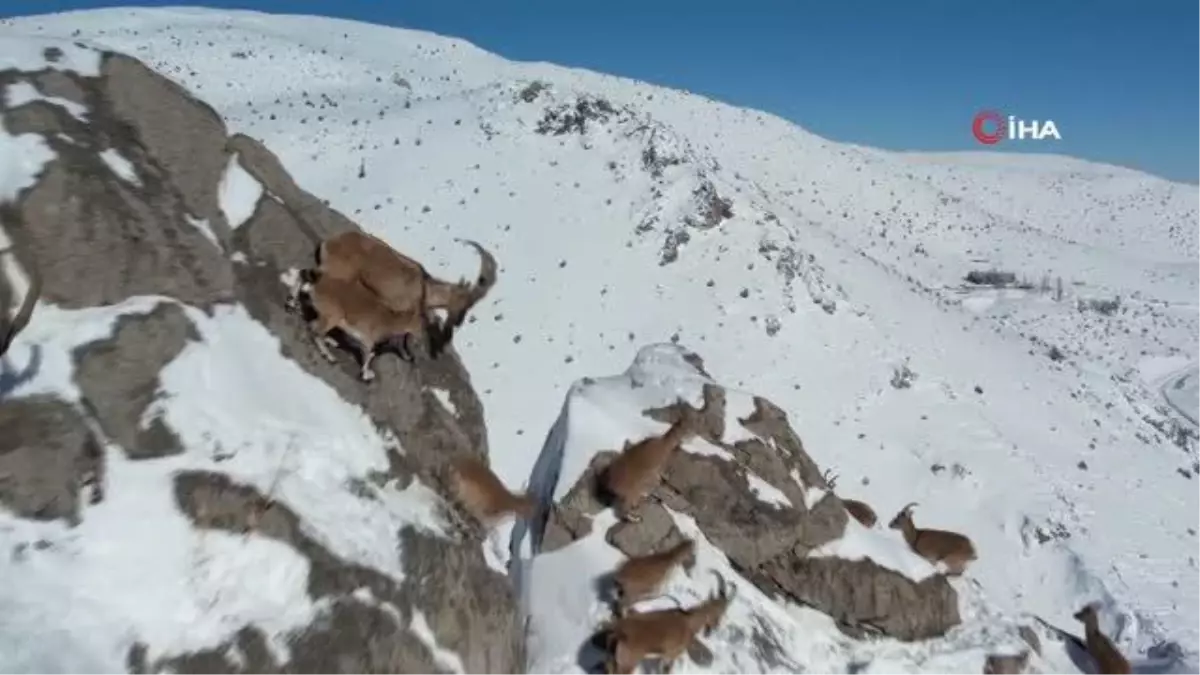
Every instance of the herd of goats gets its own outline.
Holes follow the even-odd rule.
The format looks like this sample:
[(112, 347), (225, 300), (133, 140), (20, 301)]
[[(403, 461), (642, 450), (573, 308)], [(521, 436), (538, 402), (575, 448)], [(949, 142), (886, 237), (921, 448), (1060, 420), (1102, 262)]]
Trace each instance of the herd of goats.
[[(320, 354), (331, 363), (337, 360), (331, 349), (349, 341), (360, 354), (360, 378), (367, 383), (376, 377), (370, 365), (380, 349), (394, 350), (404, 361), (413, 362), (412, 343), (422, 344), (432, 359), (445, 349), (473, 306), (486, 295), (497, 280), (497, 260), (476, 241), (458, 240), (475, 248), (482, 258), (476, 281), (445, 282), (429, 274), (421, 264), (397, 251), (378, 238), (355, 230), (325, 238), (317, 247), (315, 268), (300, 270), (290, 288), (285, 307), (293, 313), (306, 308), (308, 329)], [(627, 559), (613, 571), (607, 589), (613, 616), (600, 630), (608, 656), (604, 665), (609, 673), (632, 673), (644, 659), (657, 656), (667, 674), (700, 632), (707, 636), (719, 626), (734, 595), (718, 572), (719, 591), (694, 606), (638, 612), (634, 604), (656, 597), (677, 564), (690, 573), (696, 562), (695, 540), (686, 539), (657, 553)], [(664, 469), (672, 453), (701, 430), (699, 411), (681, 401), (679, 418), (666, 431), (635, 442), (627, 441), (621, 451), (595, 477), (596, 496), (624, 522), (640, 522), (639, 508), (661, 482)], [(538, 504), (530, 494), (513, 494), (481, 458), (465, 456), (449, 461), (439, 478), (459, 508), (486, 531), (508, 517), (533, 518)], [(971, 540), (959, 533), (916, 527), (908, 504), (890, 521), (889, 527), (900, 531), (912, 550), (950, 576), (959, 576), (977, 556)], [(1130, 664), (1100, 630), (1094, 603), (1074, 614), (1085, 626), (1085, 639), (1080, 642), (1103, 673), (1130, 673)], [(42, 286), (34, 263), (28, 262), (29, 291), (6, 328), (0, 323), (0, 356), (4, 355), (16, 334), (27, 325)], [(843, 499), (847, 513), (868, 529), (876, 526), (876, 514), (865, 502)], [(1006, 657), (988, 661), (984, 672), (1018, 672), (1025, 667), (1026, 658)], [(832, 491), (834, 479), (826, 474), (826, 482)]]

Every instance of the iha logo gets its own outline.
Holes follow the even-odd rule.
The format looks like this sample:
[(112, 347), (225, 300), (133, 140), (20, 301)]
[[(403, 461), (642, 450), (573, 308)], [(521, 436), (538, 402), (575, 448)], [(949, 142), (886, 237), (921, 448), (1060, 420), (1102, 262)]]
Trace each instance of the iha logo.
[(986, 145), (994, 145), (1005, 139), (1012, 140), (1044, 140), (1048, 138), (1063, 140), (1053, 120), (1040, 121), (1036, 120), (1029, 121), (1017, 118), (1011, 115), (1005, 116), (995, 110), (985, 110), (976, 114), (972, 123), (972, 133), (979, 142)]

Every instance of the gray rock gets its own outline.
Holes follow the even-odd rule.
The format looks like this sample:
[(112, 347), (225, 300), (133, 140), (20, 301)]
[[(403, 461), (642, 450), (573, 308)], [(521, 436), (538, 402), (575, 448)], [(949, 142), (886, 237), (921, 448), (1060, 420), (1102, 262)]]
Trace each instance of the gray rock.
[(103, 472), (103, 445), (92, 433), (82, 416), (69, 404), (46, 396), (36, 396), (12, 401), (2, 400), (0, 407), (0, 504), (20, 517), (43, 520), (65, 519), (73, 524), (80, 521), (83, 488), (90, 483), (97, 483)]
[[(132, 458), (149, 459), (183, 451), (175, 434), (162, 419), (143, 424), (143, 414), (159, 395), (158, 372), (197, 336), (178, 302), (208, 312), (220, 304), (239, 303), (279, 339), (281, 353), (363, 409), (380, 429), (395, 434), (405, 451), (392, 454), (389, 474), (366, 479), (406, 484), (418, 475), (429, 486), (446, 460), (460, 454), (488, 455), (483, 408), (453, 347), (434, 360), (418, 352), (415, 366), (386, 355), (377, 360), (378, 379), (369, 386), (359, 381), (353, 355), (329, 365), (315, 353), (302, 319), (283, 310), (287, 289), (279, 278), (288, 268), (310, 265), (319, 237), (355, 228), (354, 223), (298, 187), (274, 155), (257, 141), (241, 135), (230, 138), (218, 113), (130, 56), (104, 54), (100, 77), (82, 77), (72, 72), (0, 70), (0, 88), (24, 80), (46, 93), (85, 103), (90, 108), (86, 124), (54, 104), (37, 100), (9, 110), (0, 99), (0, 121), (9, 133), (39, 133), (56, 154), (33, 185), (0, 209), (22, 265), (34, 264), (44, 278), (43, 299), (68, 309), (114, 304), (139, 295), (167, 296), (150, 313), (119, 318), (110, 336), (77, 349), (75, 379), (83, 395), (79, 408), (53, 399), (5, 399), (9, 370), (0, 375), (0, 504), (27, 518), (87, 519), (80, 488), (103, 473), (100, 433)], [(401, 531), (406, 579), (400, 581), (337, 557), (306, 532), (307, 526), (294, 512), (221, 474), (186, 470), (175, 477), (177, 505), (200, 528), (255, 533), (290, 545), (310, 561), (309, 595), (328, 601), (328, 612), (291, 639), (291, 661), (277, 664), (258, 629), (246, 625), (225, 645), (196, 653), (156, 655), (135, 636), (126, 661), (130, 671), (227, 672), (444, 672), (408, 626), (419, 611), (442, 646), (458, 653), (468, 672), (516, 672), (524, 668), (523, 623), (509, 579), (489, 568), (478, 543), (444, 540), (414, 529)], [(218, 184), (233, 154), (244, 169), (263, 183), (265, 191), (249, 221), (232, 231), (218, 205)], [(124, 179), (98, 156), (110, 148), (130, 162), (137, 179)], [(430, 388), (446, 389), (455, 410), (445, 408)], [(228, 654), (236, 646), (237, 664)]]
[(156, 458), (180, 453), (184, 450), (174, 432), (158, 416), (143, 424), (144, 414), (158, 394), (158, 372), (179, 354), (187, 342), (200, 339), (179, 305), (161, 303), (147, 315), (125, 315), (116, 320), (112, 337), (83, 345), (75, 350), (75, 379), (105, 435), (123, 448), (127, 456), (134, 459)]

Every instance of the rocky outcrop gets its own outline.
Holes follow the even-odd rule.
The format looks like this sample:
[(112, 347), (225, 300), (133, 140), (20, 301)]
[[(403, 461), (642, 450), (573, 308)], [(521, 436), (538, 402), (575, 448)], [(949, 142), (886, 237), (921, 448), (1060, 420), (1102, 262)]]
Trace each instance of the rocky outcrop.
[[(483, 412), (468, 374), (452, 349), (434, 361), (420, 353), (415, 368), (388, 357), (377, 360), (376, 371), (386, 386), (364, 386), (350, 357), (331, 365), (316, 355), (300, 318), (284, 311), (284, 272), (311, 263), (317, 238), (357, 226), (298, 187), (270, 150), (248, 136), (229, 136), (220, 115), (176, 84), (129, 56), (101, 53), (96, 74), (58, 67), (64, 50), (88, 50), (67, 44), (43, 51), (44, 63), (37, 68), (0, 70), (0, 93), (13, 84), (35, 89), (40, 95), (13, 107), (0, 107), (4, 132), (36, 135), (53, 154), (32, 182), (1, 208), (2, 226), (16, 243), (21, 265), (36, 264), (44, 279), (43, 300), (64, 311), (142, 302), (145, 312), (116, 318), (111, 334), (81, 344), (69, 357), (77, 400), (45, 395), (14, 398), (15, 376), (0, 381), (0, 504), (22, 518), (87, 523), (89, 503), (107, 500), (103, 483), (106, 446), (136, 463), (170, 462), (187, 451), (172, 426), (159, 417), (160, 371), (200, 338), (189, 313), (239, 305), (278, 339), (280, 352), (364, 411), (380, 430), (396, 437), (403, 452), (392, 451), (390, 471), (374, 479), (403, 487), (434, 474), (445, 460), (459, 454), (488, 454)], [(515, 672), (523, 667), (522, 623), (508, 578), (489, 567), (479, 545), (434, 535), (427, 528), (405, 527), (400, 534), (402, 578), (335, 556), (294, 509), (224, 475), (216, 462), (210, 471), (179, 471), (174, 478), (175, 505), (198, 529), (263, 537), (290, 546), (308, 562), (308, 594), (322, 609), (308, 628), (291, 635), (283, 660), (254, 625), (243, 626), (226, 644), (192, 652), (166, 654), (134, 635), (126, 665), (132, 671), (168, 669), (184, 672), (442, 672), (450, 667), (432, 651), (426, 632), (442, 650), (454, 651), (467, 672)], [(230, 224), (220, 202), (220, 184), (232, 159), (264, 187), (248, 221)], [(452, 405), (444, 406), (431, 390), (445, 390)], [(70, 102), (87, 110), (75, 115)]]
[[(604, 534), (605, 541), (628, 556), (643, 555), (670, 546), (682, 536), (675, 515), (690, 517), (706, 539), (728, 556), (732, 567), (770, 596), (812, 607), (834, 618), (843, 631), (852, 636), (881, 633), (906, 641), (940, 636), (960, 622), (957, 593), (944, 576), (911, 577), (870, 558), (846, 559), (827, 550), (847, 533), (849, 515), (791, 427), (785, 412), (765, 399), (726, 390), (696, 367), (679, 365), (700, 363), (694, 355), (680, 352), (675, 368), (694, 368), (686, 377), (646, 375), (637, 362), (624, 377), (580, 383), (572, 392), (573, 397), (587, 397), (588, 387), (628, 387), (631, 393), (645, 387), (658, 387), (665, 392), (686, 389), (693, 383), (702, 394), (700, 447), (674, 453), (666, 466), (663, 482), (641, 509), (640, 523), (615, 522)], [(618, 448), (593, 448), (594, 454), (580, 476), (563, 476), (562, 497), (549, 508), (542, 531), (533, 535), (542, 552), (557, 550), (592, 533), (596, 517), (607, 507), (597, 498), (596, 479)], [(643, 410), (643, 416), (668, 424), (678, 419), (680, 403)], [(664, 345), (647, 347), (637, 360), (649, 361), (648, 352), (678, 349)], [(875, 530), (868, 535), (887, 538), (898, 533)], [(734, 397), (743, 413), (728, 415)]]

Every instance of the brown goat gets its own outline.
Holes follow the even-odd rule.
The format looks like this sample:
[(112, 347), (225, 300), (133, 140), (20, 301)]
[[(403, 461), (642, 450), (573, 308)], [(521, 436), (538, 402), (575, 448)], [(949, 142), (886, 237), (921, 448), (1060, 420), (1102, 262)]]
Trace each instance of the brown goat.
[(1074, 614), (1074, 618), (1083, 623), (1085, 630), (1085, 642), (1088, 653), (1095, 662), (1099, 673), (1127, 674), (1132, 672), (1130, 663), (1120, 652), (1112, 642), (1100, 629), (1098, 623), (1097, 606), (1094, 602), (1085, 606)]
[(900, 510), (889, 524), (890, 529), (899, 529), (913, 551), (935, 565), (942, 561), (947, 567), (947, 575), (954, 576), (961, 575), (969, 563), (977, 559), (977, 554), (970, 539), (959, 533), (933, 529), (917, 529), (911, 515), (911, 510), (917, 503), (911, 503)]
[(485, 528), (490, 528), (510, 513), (522, 518), (529, 519), (535, 514), (536, 502), (531, 496), (514, 494), (500, 480), (484, 461), (471, 455), (452, 461), (448, 467), (449, 487), (454, 499), (465, 511)]
[[(455, 239), (475, 248), (481, 257), (481, 266), (475, 285), (462, 280), (452, 283), (438, 279), (429, 274), (421, 264), (397, 251), (376, 236), (353, 230), (326, 239), (318, 246), (315, 276), (359, 281), (376, 295), (381, 302), (396, 312), (419, 311), (426, 315), (428, 323), (433, 321), (432, 310), (443, 308), (447, 313), (435, 340), (430, 341), (431, 354), (450, 342), (454, 329), (462, 324), (468, 311), (485, 296), (497, 280), (497, 263), (494, 257), (478, 243), (470, 240)], [(295, 308), (298, 285), (293, 287), (287, 306)]]
[(661, 472), (673, 451), (677, 450), (685, 440), (697, 434), (697, 412), (685, 402), (681, 401), (679, 419), (660, 435), (652, 436), (635, 443), (627, 443), (623, 450), (602, 472), (601, 482), (620, 520), (637, 523), (642, 517), (633, 513), (644, 497), (661, 482)]
[[(42, 280), (31, 254), (28, 261), (24, 265), (29, 284), (24, 297), (17, 311), (10, 321), (0, 320), (0, 357), (6, 354), (17, 334), (24, 330), (31, 318), (35, 305), (41, 294)], [(0, 256), (7, 254), (11, 260), (19, 262), (15, 254), (15, 247), (0, 251)], [(4, 266), (0, 265), (0, 271)]]
[(614, 573), (613, 580), (614, 591), (616, 595), (616, 614), (623, 617), (630, 606), (639, 601), (655, 595), (673, 567), (681, 562), (689, 571), (695, 564), (695, 541), (690, 539), (686, 539), (678, 544), (661, 552), (628, 559), (621, 564)]
[(337, 359), (328, 347), (336, 344), (330, 334), (335, 328), (357, 343), (361, 359), (360, 377), (364, 381), (371, 381), (375, 375), (370, 365), (380, 347), (395, 348), (402, 359), (410, 362), (414, 360), (411, 350), (411, 339), (414, 334), (421, 334), (425, 338), (426, 321), (424, 316), (415, 311), (395, 312), (380, 304), (371, 291), (357, 282), (326, 276), (318, 279), (315, 283), (303, 282), (300, 293), (307, 295), (316, 316), (309, 324), (314, 343), (324, 358), (333, 363)]
[[(865, 527), (870, 528), (874, 527), (877, 522), (877, 516), (873, 509), (866, 503), (858, 500), (845, 498), (841, 498), (844, 507), (849, 514)], [(823, 473), (823, 478), (832, 492), (835, 488), (837, 479), (837, 475), (828, 470)]]
[(658, 656), (663, 662), (662, 673), (671, 673), (676, 660), (682, 655), (699, 632), (707, 636), (720, 624), (736, 592), (731, 594), (724, 578), (714, 571), (719, 581), (718, 593), (702, 603), (686, 609), (677, 608), (644, 612), (632, 612), (614, 621), (607, 631), (609, 656), (606, 662), (606, 672), (611, 673), (631, 673), (647, 657)]

